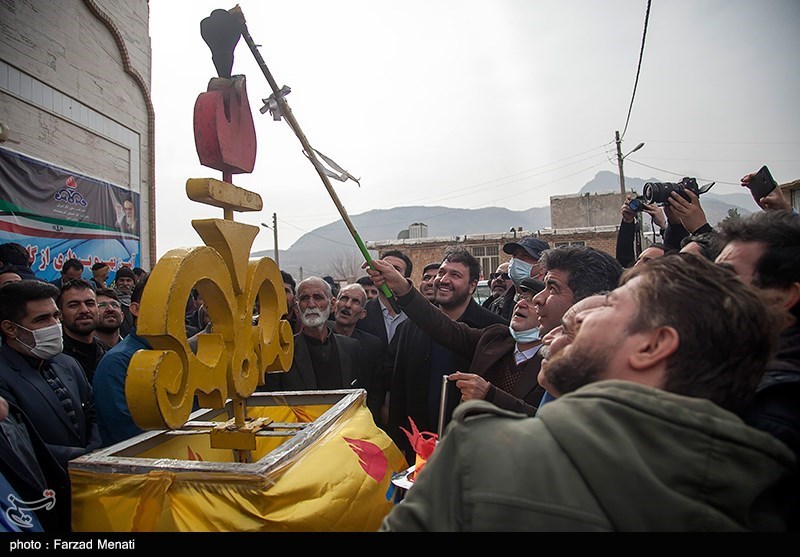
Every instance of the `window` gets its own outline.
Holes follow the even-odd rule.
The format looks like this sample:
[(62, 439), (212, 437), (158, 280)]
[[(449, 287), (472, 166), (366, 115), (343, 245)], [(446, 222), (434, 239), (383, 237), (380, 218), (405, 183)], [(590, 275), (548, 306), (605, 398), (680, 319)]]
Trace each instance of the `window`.
[(574, 245), (577, 246), (585, 246), (585, 242), (583, 241), (576, 241), (572, 242), (555, 242), (555, 247)]
[(490, 273), (494, 272), (500, 262), (499, 259), (499, 247), (496, 245), (490, 245), (488, 246), (468, 246), (468, 249), (479, 262), (481, 266), (481, 277), (488, 277)]

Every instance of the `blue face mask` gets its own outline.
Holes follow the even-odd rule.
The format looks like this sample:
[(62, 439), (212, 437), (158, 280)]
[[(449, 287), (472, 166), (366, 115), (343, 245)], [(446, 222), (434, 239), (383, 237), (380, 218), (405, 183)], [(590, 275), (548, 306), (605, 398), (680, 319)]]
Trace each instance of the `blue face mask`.
[(529, 343), (534, 342), (540, 339), (539, 328), (535, 328), (524, 331), (517, 331), (513, 329), (509, 325), (509, 330), (511, 335), (517, 343)]
[(530, 278), (530, 274), (533, 268), (532, 264), (526, 262), (515, 258), (511, 258), (508, 271), (510, 277), (514, 284), (518, 286), (523, 278)]

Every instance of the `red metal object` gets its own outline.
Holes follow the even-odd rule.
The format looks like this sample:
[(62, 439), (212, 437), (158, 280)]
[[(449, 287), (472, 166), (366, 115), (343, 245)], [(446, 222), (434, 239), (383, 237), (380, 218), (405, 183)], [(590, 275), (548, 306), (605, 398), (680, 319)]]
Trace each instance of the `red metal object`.
[(246, 90), (245, 75), (235, 75), (231, 79), (221, 78), (213, 78), (209, 83), (207, 92), (199, 94), (194, 109), (194, 130), (196, 148), (201, 165), (220, 170), (225, 175), (252, 172), (255, 164), (256, 148), (256, 137), (253, 119)]

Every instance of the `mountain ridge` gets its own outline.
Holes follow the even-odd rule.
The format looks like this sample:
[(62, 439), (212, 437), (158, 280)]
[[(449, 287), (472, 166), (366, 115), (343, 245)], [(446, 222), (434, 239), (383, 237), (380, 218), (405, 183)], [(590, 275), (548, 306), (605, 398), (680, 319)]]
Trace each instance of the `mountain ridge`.
[[(549, 205), (516, 211), (500, 207), (489, 207), (478, 209), (463, 209), (440, 206), (407, 206), (388, 209), (375, 209), (349, 217), (364, 242), (392, 240), (413, 223), (426, 223), (429, 237), (462, 236), (468, 234), (497, 233), (507, 232), (511, 227), (534, 231), (551, 227)], [(295, 277), (334, 275), (334, 266), (343, 260), (362, 257), (343, 221), (339, 220), (315, 229), (303, 235), (288, 250), (279, 250), (280, 267)], [(712, 190), (701, 196), (703, 208), (712, 226), (724, 219), (730, 209), (735, 209), (743, 216), (759, 209), (748, 193), (716, 194)], [(619, 191), (618, 175), (608, 171), (601, 171), (575, 194), (598, 193)], [(626, 189), (641, 192), (644, 183), (658, 181), (653, 178), (645, 179), (626, 176)], [(252, 252), (251, 257), (273, 257), (274, 250)]]

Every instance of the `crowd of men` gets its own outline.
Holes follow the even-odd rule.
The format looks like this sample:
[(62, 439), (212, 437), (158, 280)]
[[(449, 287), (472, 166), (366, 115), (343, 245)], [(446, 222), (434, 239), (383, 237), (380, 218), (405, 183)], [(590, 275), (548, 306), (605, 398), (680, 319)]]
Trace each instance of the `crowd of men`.
[[(412, 466), (416, 456), (406, 432), (414, 427), (438, 435), (437, 447), (413, 485), (382, 522), (384, 531), (730, 531), (797, 531), (800, 526), (800, 217), (777, 189), (757, 202), (764, 211), (710, 227), (697, 194), (675, 192), (663, 206), (646, 205), (644, 211), (662, 231), (663, 240), (634, 255), (635, 214), (625, 201), (615, 256), (584, 245), (552, 246), (532, 235), (503, 245), (510, 259), (489, 273), (492, 296), (481, 306), (472, 297), (483, 270), (469, 250), (455, 245), (424, 266), (419, 284), (411, 282), (413, 264), (407, 254), (393, 249), (364, 267), (366, 274), (352, 284), (336, 285), (327, 277), (308, 277), (298, 282), (282, 270), (287, 319), (294, 333), (294, 358), (287, 372), (267, 374), (260, 391), (363, 389), (374, 421), (394, 440)], [(135, 436), (141, 431), (131, 417), (124, 390), (128, 362), (136, 350), (150, 346), (135, 330), (146, 279), (118, 270), (114, 286), (107, 286), (108, 267), (93, 265), (91, 281), (82, 279), (84, 268), (68, 261), (54, 285), (36, 280), (0, 245), (0, 421), (3, 480), (23, 499), (57, 487), (58, 504), (35, 512), (36, 525), (43, 530), (68, 530), (67, 462), (79, 455)], [(187, 338), (214, 328), (199, 293), (193, 291), (186, 308)]]

